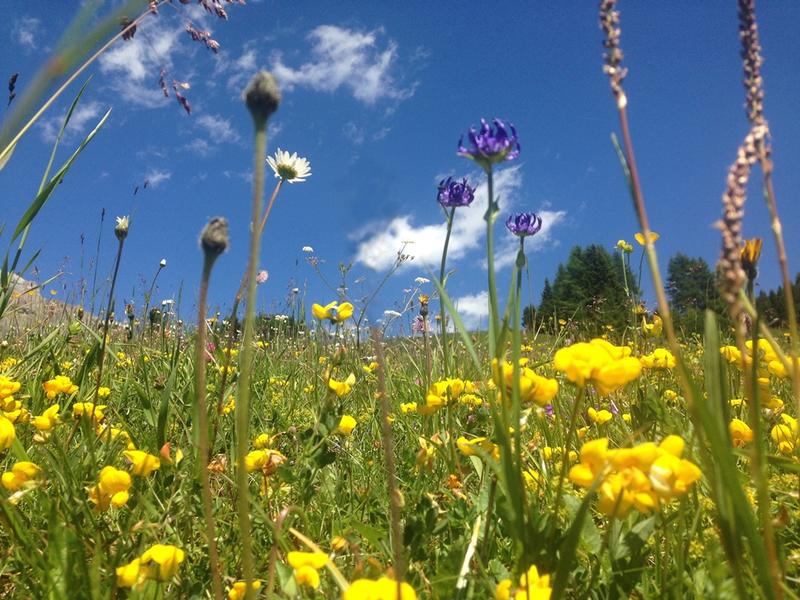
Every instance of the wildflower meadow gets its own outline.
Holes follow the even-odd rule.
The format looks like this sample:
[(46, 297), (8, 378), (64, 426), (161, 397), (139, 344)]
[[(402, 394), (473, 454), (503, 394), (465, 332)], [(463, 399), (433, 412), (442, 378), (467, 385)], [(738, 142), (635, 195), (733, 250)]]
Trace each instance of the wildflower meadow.
[[(531, 294), (538, 253), (556, 213), (507, 202), (507, 176), (541, 140), (508, 115), (476, 117), (446, 135), (461, 170), (438, 175), (426, 200), (440, 216), (435, 257), (415, 278), (415, 239), (390, 248), (378, 238), (368, 250), (390, 255), (377, 281), (352, 281), (351, 263), (328, 264), (309, 243), (315, 230), (342, 237), (334, 222), (350, 180), (329, 184), (324, 208), (290, 220), (281, 207), (326, 168), (296, 136), (273, 144), (291, 128), (295, 86), (334, 86), (309, 68), (290, 70), (279, 53), (271, 71), (241, 59), (246, 76), (226, 80), (223, 62), (213, 71), (230, 104), (247, 116), (247, 134), (225, 134), (246, 147), (250, 157), (240, 176), (252, 193), (215, 198), (214, 215), (200, 216), (189, 206), (159, 234), (146, 231), (140, 213), (168, 209), (145, 204), (102, 216), (96, 242), (81, 237), (80, 278), (44, 268), (46, 254), (59, 254), (56, 234), (40, 249), (30, 242), (69, 179), (84, 162), (100, 172), (109, 156), (93, 152), (96, 141), (121, 122), (84, 96), (136, 52), (159, 48), (161, 19), (176, 18), (197, 63), (180, 76), (163, 65), (136, 82), (187, 128), (209, 102), (191, 81), (191, 70), (220, 54), (220, 37), (249, 13), (232, 0), (77, 2), (74, 22), (57, 24), (64, 36), (42, 59), (39, 73), (13, 73), (0, 134), (0, 163), (5, 203), (24, 203), (20, 153), (33, 135), (52, 133), (35, 194), (12, 218), (2, 212), (0, 287), (0, 596), (10, 598), (173, 598), (395, 600), (530, 600), (642, 598), (787, 599), (800, 597), (800, 340), (796, 229), (780, 219), (779, 198), (790, 204), (794, 190), (775, 191), (773, 141), (755, 0), (736, 1), (744, 94), (723, 101), (744, 106), (741, 146), (728, 148), (729, 171), (707, 175), (720, 191), (711, 201), (721, 217), (703, 241), (718, 256), (716, 266), (679, 252), (663, 264), (657, 254), (681, 223), (650, 220), (645, 195), (652, 164), (638, 169), (630, 116), (638, 110), (624, 47), (625, 1), (601, 0), (592, 22), (602, 93), (591, 101), (607, 108), (608, 152), (629, 196), (604, 210), (636, 217), (635, 229), (620, 228), (611, 247), (592, 243), (560, 251), (561, 265)], [(264, 309), (258, 298), (276, 278), (264, 266), (294, 260), (313, 285), (292, 279), (279, 310)], [(136, 265), (141, 243), (165, 252), (188, 230), (199, 239), (187, 261)], [(315, 29), (318, 62), (352, 51), (336, 29)], [(770, 227), (745, 239), (746, 206), (764, 202)], [(777, 260), (777, 289), (769, 292), (758, 281), (768, 245)], [(479, 309), (459, 301), (454, 286), (467, 277), (480, 282)], [(360, 93), (402, 101), (395, 89), (368, 88), (370, 76), (360, 71)], [(135, 186), (131, 197), (137, 202), (168, 176), (164, 170)], [(291, 231), (302, 259), (273, 241), (276, 230)], [(467, 243), (481, 255), (468, 277), (460, 267)], [(170, 289), (163, 278), (177, 268), (191, 283)], [(125, 133), (145, 137), (150, 153), (160, 139), (156, 131)], [(382, 33), (377, 29), (358, 39), (369, 48)], [(136, 269), (150, 269), (135, 286), (129, 277)], [(80, 198), (70, 198), (71, 211), (82, 211)], [(205, 179), (190, 183), (199, 198)], [(236, 246), (242, 261), (226, 261)], [(135, 151), (119, 149), (133, 165)]]

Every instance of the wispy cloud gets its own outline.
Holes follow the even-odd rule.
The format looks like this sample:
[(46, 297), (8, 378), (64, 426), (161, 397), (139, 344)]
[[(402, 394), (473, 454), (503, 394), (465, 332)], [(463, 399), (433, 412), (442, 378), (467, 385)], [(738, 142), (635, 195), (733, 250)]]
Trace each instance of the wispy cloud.
[(41, 20), (37, 18), (25, 16), (15, 20), (11, 35), (13, 40), (24, 47), (29, 50), (37, 50), (37, 37), (41, 30)]
[(151, 168), (145, 173), (144, 180), (148, 182), (148, 187), (158, 187), (163, 182), (171, 179), (172, 173), (168, 170), (157, 168)]
[(169, 28), (157, 20), (148, 22), (148, 28), (133, 39), (122, 44), (115, 45), (100, 58), (100, 70), (110, 76), (111, 86), (122, 100), (141, 106), (150, 108), (164, 105), (168, 100), (160, 89), (158, 83), (160, 70), (164, 68), (169, 71), (172, 66), (170, 57), (174, 52), (180, 36), (183, 32), (182, 28)]
[[(415, 257), (414, 266), (431, 267), (437, 265), (440, 260), (447, 228), (443, 222), (426, 225), (415, 225), (413, 213), (395, 217), (385, 224), (371, 224), (350, 235), (358, 243), (355, 260), (374, 270), (380, 271), (388, 268), (394, 263), (397, 251), (407, 242), (413, 242), (406, 247), (405, 252)], [(449, 247), (448, 260), (452, 262), (465, 256), (468, 252), (481, 246), (485, 235), (485, 223), (483, 218), (487, 205), (487, 185), (485, 180), (477, 187), (472, 207), (457, 210)], [(516, 197), (522, 182), (522, 173), (519, 165), (499, 171), (494, 177), (495, 194), (502, 198), (504, 210), (509, 209), (516, 203)]]
[[(99, 117), (103, 110), (103, 106), (100, 102), (94, 101), (90, 101), (78, 105), (73, 112), (69, 122), (65, 131), (64, 140), (68, 141), (87, 131), (89, 126), (93, 126), (99, 121)], [(64, 113), (44, 119), (40, 123), (42, 139), (48, 143), (54, 142), (57, 136), (66, 114), (66, 110)]]
[(204, 114), (199, 116), (195, 122), (196, 126), (205, 132), (210, 139), (212, 143), (218, 142), (237, 143), (240, 139), (240, 135), (232, 126), (230, 120), (217, 115)]
[(289, 90), (295, 87), (307, 87), (316, 91), (333, 92), (341, 88), (347, 89), (357, 100), (370, 105), (381, 99), (401, 100), (410, 97), (414, 91), (413, 85), (405, 88), (399, 84), (393, 72), (397, 59), (397, 44), (391, 39), (385, 42), (378, 42), (384, 30), (360, 31), (329, 25), (321, 25), (312, 30), (308, 36), (311, 46), (311, 59), (296, 68), (288, 66), (279, 52), (273, 55), (273, 71), (284, 89)]

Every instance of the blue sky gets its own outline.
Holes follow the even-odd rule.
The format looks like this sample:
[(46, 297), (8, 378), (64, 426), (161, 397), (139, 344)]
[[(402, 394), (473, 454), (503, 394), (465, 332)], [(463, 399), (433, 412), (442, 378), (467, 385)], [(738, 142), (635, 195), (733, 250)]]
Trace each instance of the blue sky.
[[(143, 23), (133, 41), (118, 44), (91, 69), (93, 77), (61, 152), (62, 161), (109, 106), (114, 109), (106, 126), (80, 158), (32, 228), (28, 249), (43, 248), (37, 267), (42, 280), (62, 271), (57, 298), (73, 299), (81, 273), (82, 235), (85, 277), (90, 278), (103, 207), (106, 211), (97, 281), (109, 278), (115, 247), (112, 230), (115, 216), (133, 214), (120, 275), (118, 299), (140, 301), (162, 257), (167, 259), (154, 300), (176, 297), (182, 285), (184, 315), (195, 305), (201, 258), (196, 236), (209, 217), (220, 215), (230, 219), (232, 247), (217, 263), (210, 294), (212, 305), (229, 305), (244, 269), (250, 206), (251, 124), (239, 93), (257, 67), (274, 70), (283, 89), (283, 103), (271, 122), (270, 153), (279, 147), (310, 158), (313, 175), (304, 183), (284, 186), (264, 235), (261, 265), (271, 276), (259, 289), (259, 308), (280, 312), (290, 288), (306, 289), (308, 301), (326, 302), (336, 298), (309, 264), (302, 246), (312, 246), (325, 278), (336, 285), (340, 262), (354, 263), (347, 279), (352, 299), (374, 290), (404, 241), (415, 241), (405, 251), (414, 256), (385, 287), (368, 313), (374, 319), (401, 305), (415, 278), (436, 272), (445, 228), (435, 197), (436, 184), (444, 175), (469, 176), (476, 185), (483, 181), (470, 162), (456, 156), (457, 139), (482, 117), (500, 117), (516, 124), (522, 147), (521, 157), (498, 175), (501, 210), (540, 210), (546, 227), (529, 243), (536, 301), (543, 282), (576, 244), (600, 243), (611, 249), (619, 238), (631, 239), (638, 227), (609, 137), (618, 121), (602, 66), (602, 49), (595, 2), (477, 3), (250, 2), (245, 6), (230, 5), (228, 22), (206, 15), (195, 5), (166, 6)], [(712, 224), (718, 218), (726, 171), (746, 131), (735, 1), (667, 3), (622, 2), (622, 44), (630, 72), (626, 84), (634, 140), (653, 229), (663, 234), (657, 248), (662, 266), (678, 251), (715, 263), (720, 239)], [(800, 2), (759, 2), (758, 13), (765, 63), (766, 112), (773, 134), (776, 186), (793, 272), (800, 268), (800, 244), (793, 225), (800, 222), (800, 54)], [(44, 0), (34, 3), (15, 0), (0, 27), (5, 50), (0, 57), (0, 74), (18, 73), (21, 93), (46, 58), (78, 3)], [(486, 283), (481, 197), (472, 208), (458, 210), (449, 264), (455, 271), (448, 285), (470, 325), (481, 321)], [(4, 206), (0, 219), (12, 228), (36, 191), (55, 130), (77, 85), (22, 142), (0, 177)], [(774, 288), (779, 279), (765, 206), (755, 186), (748, 204), (745, 235), (766, 237), (759, 285)], [(157, 83), (161, 67), (168, 69), (168, 79), (190, 83), (191, 117), (171, 98), (164, 98)], [(501, 289), (505, 289), (515, 244), (498, 223)], [(185, 23), (210, 31), (221, 47), (217, 56), (187, 36)]]

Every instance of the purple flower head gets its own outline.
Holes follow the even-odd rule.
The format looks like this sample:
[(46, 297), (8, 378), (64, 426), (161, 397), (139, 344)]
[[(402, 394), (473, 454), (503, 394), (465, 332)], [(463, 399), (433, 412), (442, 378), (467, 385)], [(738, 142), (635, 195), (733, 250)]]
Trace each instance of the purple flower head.
[(451, 176), (440, 182), (438, 188), (437, 201), (444, 207), (457, 207), (468, 206), (473, 202), (475, 189), (468, 184), (466, 177), (461, 181), (454, 181)]
[(543, 219), (534, 213), (523, 213), (510, 214), (506, 222), (506, 226), (510, 232), (519, 237), (531, 236), (535, 234), (541, 229)]
[(480, 131), (476, 131), (474, 127), (471, 127), (468, 136), (472, 147), (468, 150), (463, 144), (463, 136), (459, 141), (458, 154), (474, 160), (486, 170), (493, 164), (515, 159), (519, 156), (520, 148), (516, 131), (512, 124), (508, 124), (508, 129), (500, 119), (494, 118), (492, 129), (485, 119), (481, 119)]

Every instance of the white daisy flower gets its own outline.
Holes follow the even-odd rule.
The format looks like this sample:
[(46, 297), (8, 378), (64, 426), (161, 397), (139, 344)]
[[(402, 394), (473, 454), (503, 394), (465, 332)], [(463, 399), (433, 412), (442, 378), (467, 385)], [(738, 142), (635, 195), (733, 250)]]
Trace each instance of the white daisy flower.
[(311, 169), (309, 161), (305, 158), (299, 157), (296, 152), (290, 155), (289, 153), (278, 148), (274, 157), (269, 156), (265, 159), (273, 171), (276, 178), (282, 179), (290, 183), (302, 182), (311, 175)]

